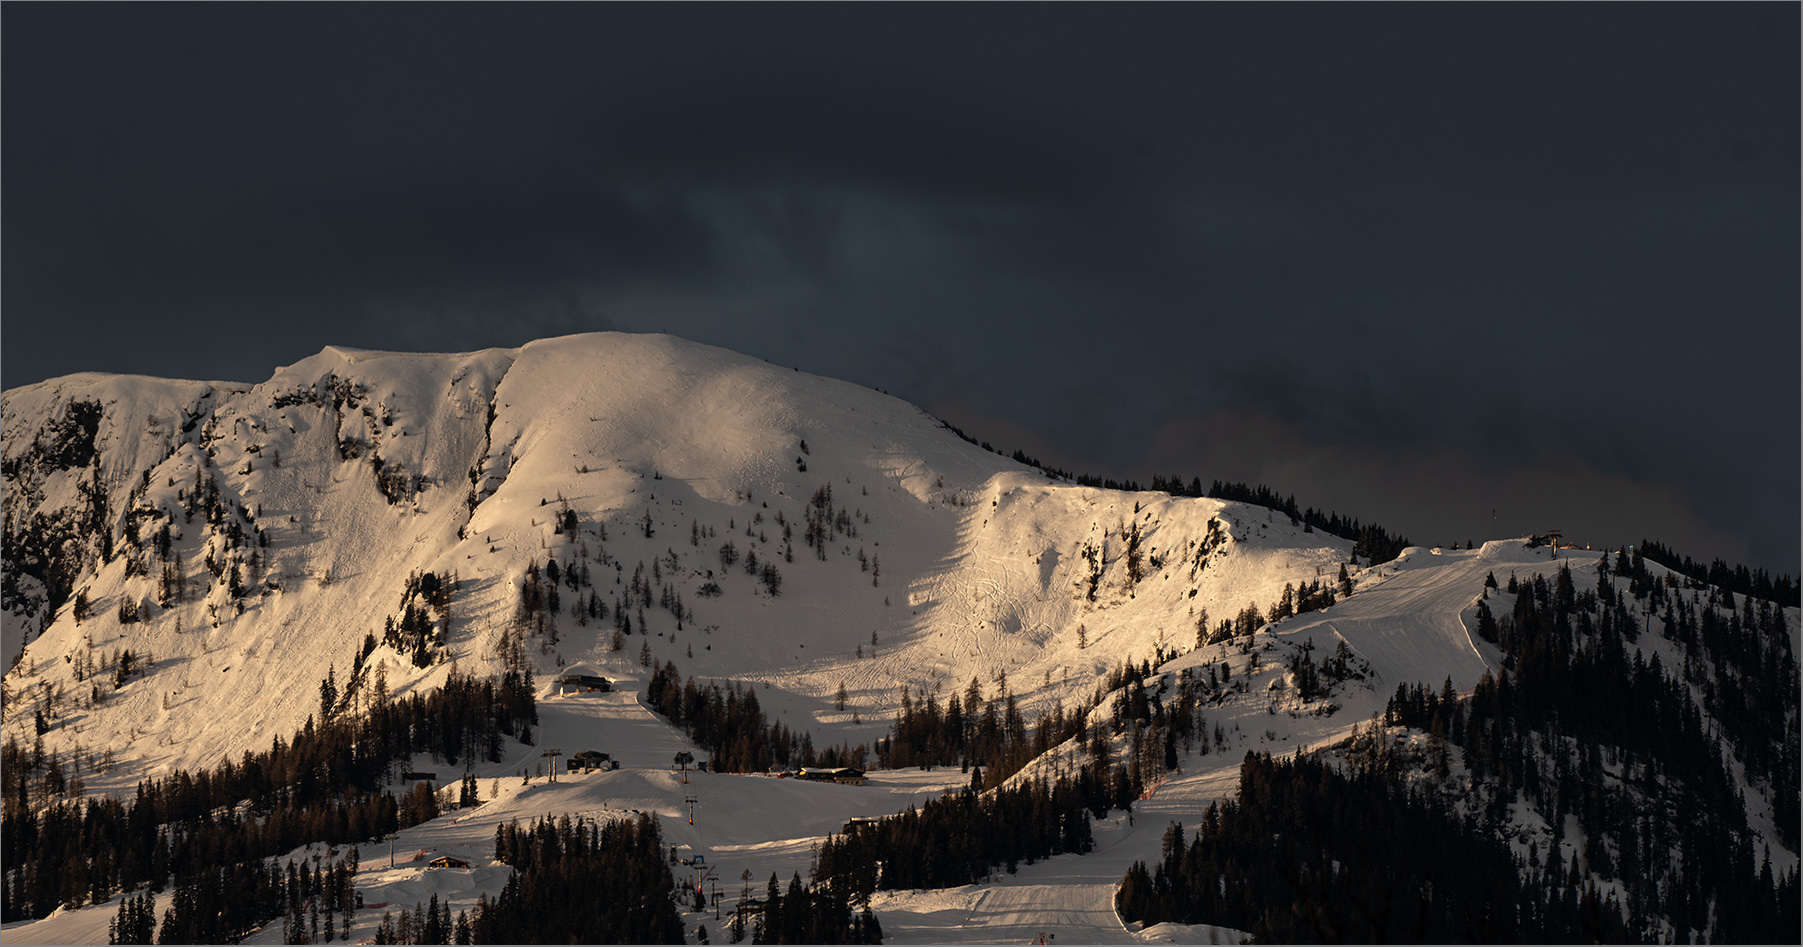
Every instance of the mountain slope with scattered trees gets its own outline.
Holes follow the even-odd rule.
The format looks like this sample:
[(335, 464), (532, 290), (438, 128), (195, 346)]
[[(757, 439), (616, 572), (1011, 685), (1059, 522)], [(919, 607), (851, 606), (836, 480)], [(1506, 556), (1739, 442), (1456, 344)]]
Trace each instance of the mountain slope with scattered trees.
[[(10, 938), (235, 939), (487, 937), (500, 910), (522, 912), (609, 871), (586, 846), (627, 812), (655, 814), (680, 921), (674, 932), (660, 909), (617, 922), (651, 939), (731, 936), (691, 902), (709, 867), (742, 894), (742, 937), (870, 939), (880, 929), (975, 937), (935, 924), (1074, 859), (1087, 866), (1065, 885), (1073, 940), (1117, 937), (1115, 886), (1136, 860), (1150, 864), (1122, 896), (1146, 917), (1279, 936), (1315, 936), (1290, 901), (1192, 907), (1157, 882), (1162, 815), (1198, 827), (1213, 803), (1222, 838), (1282, 823), (1253, 808), (1293, 790), (1258, 792), (1224, 808), (1243, 764), (1271, 787), (1297, 775), (1352, 798), (1421, 798), (1358, 831), (1470, 832), (1473, 846), (1501, 845), (1528, 909), (1461, 928), (1450, 919), (1359, 931), (1521, 931), (1618, 906), (1622, 936), (1767, 932), (1758, 905), (1792, 896), (1797, 855), (1795, 580), (1717, 563), (1704, 567), (1658, 544), (1568, 562), (1543, 544), (1498, 538), (1477, 549), (1424, 549), (1373, 523), (1306, 507), (1268, 487), (1154, 476), (1150, 490), (1050, 469), (1018, 451), (1013, 459), (888, 395), (665, 336), (603, 333), (448, 356), (327, 349), (254, 385), (79, 374), (5, 392), (0, 456), (4, 631), (5, 908)], [(538, 879), (466, 836), (566, 815), (589, 826)], [(775, 778), (786, 769), (868, 768), (869, 786), (835, 786)], [(1338, 745), (1332, 777), (1292, 761), (1295, 748)], [(418, 847), (381, 866), (367, 855), (384, 835)], [(1428, 788), (1464, 779), (1468, 800), (1447, 809)], [(388, 921), (341, 888), (393, 896)], [(426, 853), (442, 846), (472, 864), (428, 871)], [(605, 754), (610, 765), (565, 774), (578, 749)], [(758, 921), (752, 880), (775, 876)], [(1661, 845), (1683, 853), (1670, 867), (1648, 861)], [(707, 759), (705, 775), (670, 759)]]

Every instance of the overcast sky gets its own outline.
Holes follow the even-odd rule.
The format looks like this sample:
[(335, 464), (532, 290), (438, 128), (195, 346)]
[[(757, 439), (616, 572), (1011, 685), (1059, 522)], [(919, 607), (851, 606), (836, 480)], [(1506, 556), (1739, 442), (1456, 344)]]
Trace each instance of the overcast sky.
[(1153, 473), (1253, 481), (1435, 544), (1505, 535), (1559, 528), (1576, 541), (1615, 545), (1656, 538), (1686, 553), (1795, 574), (1799, 558), (1801, 375), (1798, 4), (1009, 5), (13, 5), (0, 14), (3, 385), (88, 370), (254, 381), (329, 344), (454, 352), (588, 330), (663, 331), (891, 391), (991, 442), (1079, 472), (1149, 481)]

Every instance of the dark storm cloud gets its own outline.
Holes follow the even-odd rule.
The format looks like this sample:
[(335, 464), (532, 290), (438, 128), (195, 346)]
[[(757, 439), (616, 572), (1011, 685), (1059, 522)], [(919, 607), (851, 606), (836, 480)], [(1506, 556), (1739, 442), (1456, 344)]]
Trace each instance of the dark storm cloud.
[(1648, 507), (1596, 517), (1595, 538), (1615, 544), (1650, 534), (1701, 556), (1735, 555), (1794, 572), (1798, 540), (1798, 10), (1790, 5), (474, 5), (10, 5), (4, 10), (5, 384), (85, 369), (255, 379), (326, 344), (461, 350), (589, 329), (664, 330), (888, 390), (938, 411), (971, 432), (1067, 467), (1145, 479), (1153, 472), (1254, 479), (1423, 535), (1514, 488), (1541, 498), (1609, 488)]

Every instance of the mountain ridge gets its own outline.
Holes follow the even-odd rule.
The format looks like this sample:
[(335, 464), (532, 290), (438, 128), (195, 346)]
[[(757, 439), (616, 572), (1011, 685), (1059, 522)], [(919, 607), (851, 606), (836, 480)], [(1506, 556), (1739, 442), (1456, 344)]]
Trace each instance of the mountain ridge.
[[(800, 595), (816, 576), (782, 561), (789, 597), (750, 592), (764, 611), (807, 599), (818, 619), (862, 626), (835, 649), (851, 653), (876, 630), (881, 654), (889, 629), (910, 627), (921, 610), (963, 608), (897, 585), (930, 578), (962, 542), (980, 544), (986, 518), (960, 519), (979, 502), (1012, 506), (1027, 484), (1052, 484), (1035, 470), (963, 443), (918, 409), (886, 395), (666, 337), (600, 334), (445, 356), (327, 349), (247, 388), (199, 382), (120, 382), (115, 375), (52, 381), (7, 393), (8, 446), (35, 443), (28, 418), (54, 415), (46, 393), (67, 405), (105, 400), (92, 465), (44, 471), (31, 512), (11, 503), (9, 523), (49, 510), (80, 519), (83, 476), (106, 483), (105, 512), (119, 541), (134, 524), (141, 539), (168, 525), (193, 598), (157, 608), (151, 574), (102, 557), (98, 542), (64, 542), (60, 552), (86, 570), (91, 602), (108, 611), (129, 599), (145, 617), (129, 626), (137, 642), (160, 657), (182, 649), (171, 620), (229, 642), (246, 660), (288, 649), (273, 631), (306, 625), (315, 639), (306, 652), (339, 654), (326, 668), (346, 666), (361, 638), (392, 616), (405, 578), (416, 571), (457, 572), (468, 579), (451, 632), (461, 661), (482, 664), (514, 607), (524, 566), (556, 556), (578, 558), (582, 543), (631, 547), (611, 559), (617, 588), (628, 568), (683, 546), (703, 506), (712, 531), (757, 527), (754, 536), (718, 536), (772, 560), (771, 552), (794, 552), (807, 498), (824, 484), (841, 487), (833, 513), (883, 513), (904, 523), (909, 536), (887, 543), (862, 522), (833, 531), (831, 558), (845, 563), (863, 551), (879, 575), (839, 576), (824, 586), (863, 602), (852, 616), (837, 596)], [(681, 553), (689, 578), (712, 576), (728, 593), (745, 584), (694, 544)], [(553, 542), (548, 507), (562, 496), (587, 520), (581, 540)], [(1071, 572), (1075, 542), (1040, 564), (1011, 577), (1046, 590), (1054, 572)], [(60, 655), (86, 645), (63, 601), (49, 629)], [(226, 595), (227, 559), (257, 575), (255, 596)], [(1104, 492), (1073, 487), (1117, 521), (1131, 517)], [(308, 701), (282, 700), (280, 729), (299, 727)], [(1102, 535), (1112, 526), (1090, 517), (1103, 560), (1119, 560)], [(331, 614), (354, 608), (369, 614), (359, 622), (339, 622)], [(939, 669), (943, 680), (965, 676), (954, 658)], [(1024, 535), (1041, 538), (1050, 525), (1042, 516)], [(234, 527), (253, 542), (227, 550)], [(221, 651), (208, 673), (229, 673)], [(819, 626), (803, 646), (823, 647)], [(211, 575), (195, 567), (209, 558), (219, 570)], [(656, 537), (638, 535), (648, 514)], [(686, 607), (705, 612), (706, 605), (689, 594)]]

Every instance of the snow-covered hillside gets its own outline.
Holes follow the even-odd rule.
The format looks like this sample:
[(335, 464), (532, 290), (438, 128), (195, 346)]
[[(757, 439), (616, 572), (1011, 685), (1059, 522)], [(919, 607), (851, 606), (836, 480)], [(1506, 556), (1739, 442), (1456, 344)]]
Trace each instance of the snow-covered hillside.
[[(497, 643), (513, 621), (530, 564), (588, 571), (592, 592), (611, 609), (633, 577), (681, 599), (681, 609), (633, 608), (623, 650), (611, 650), (613, 623), (569, 614), (587, 590), (565, 588), (550, 630), (527, 641), (544, 675), (577, 661), (613, 675), (639, 668), (642, 647), (689, 675), (763, 683), (774, 690), (765, 703), (800, 726), (841, 725), (854, 740), (877, 736), (903, 686), (952, 686), (1006, 672), (1028, 711), (1052, 704), (1067, 685), (1132, 657), (1195, 644), (1195, 616), (1274, 602), (1283, 583), (1309, 581), (1346, 559), (1346, 542), (1302, 532), (1258, 507), (1075, 487), (968, 444), (910, 405), (866, 389), (665, 337), (606, 334), (540, 341), (516, 350), (442, 356), (326, 350), (253, 387), (79, 375), (5, 393), (8, 536), (44, 516), (49, 538), (10, 545), (46, 549), (44, 571), (67, 578), (54, 615), (41, 607), (46, 588), (10, 556), (9, 653), (29, 634), (33, 644), (7, 680), (15, 692), (61, 688), (46, 746), (68, 752), (113, 750), (116, 769), (87, 777), (90, 788), (126, 785), (140, 773), (202, 765), (295, 731), (318, 709), (318, 683), (348, 676), (366, 636), (403, 617), (408, 576), (428, 571), (458, 584), (428, 667), (385, 645), (369, 657), (396, 693), (435, 682), (452, 664), (478, 675), (498, 669)], [(81, 671), (129, 648), (144, 670), (117, 689)], [(58, 442), (83, 439), (76, 416), (98, 404), (91, 448), (59, 467)], [(1138, 531), (1144, 576), (1129, 587), (1125, 544)], [(752, 556), (778, 570), (777, 594), (741, 567)], [(27, 738), (32, 719), (12, 703), (6, 731)], [(810, 509), (823, 524), (820, 543), (805, 541)], [(850, 697), (843, 711), (829, 706), (841, 683)], [(727, 568), (719, 551), (729, 542), (740, 558)], [(76, 621), (78, 595), (92, 614)]]
[[(608, 333), (544, 340), (520, 348), (443, 356), (327, 349), (253, 386), (82, 374), (5, 392), (6, 655), (24, 654), (6, 675), (5, 737), (61, 755), (90, 791), (125, 792), (146, 774), (205, 768), (289, 736), (322, 712), (322, 681), (355, 713), (378, 683), (394, 695), (436, 687), (451, 673), (498, 675), (517, 645), (538, 675), (541, 722), (535, 747), (510, 742), (502, 763), (473, 763), (486, 804), (402, 832), (396, 851), (457, 853), (475, 867), (433, 871), (363, 851), (365, 901), (410, 905), (435, 893), (463, 907), (506, 881), (490, 857), (496, 824), (537, 815), (642, 810), (661, 814), (669, 842), (706, 854), (725, 891), (808, 870), (812, 847), (851, 818), (889, 814), (969, 782), (957, 769), (876, 771), (866, 787), (803, 784), (761, 776), (672, 775), (669, 760), (688, 743), (640, 698), (652, 668), (671, 661), (682, 676), (754, 684), (766, 714), (820, 746), (871, 743), (886, 733), (904, 692), (957, 693), (975, 679), (992, 694), (1003, 680), (1027, 717), (1088, 702), (1102, 677), (1128, 661), (1235, 682), (1205, 714), (1218, 737), (1206, 752), (1194, 747), (1133, 815), (1098, 823), (1095, 853), (1060, 856), (966, 889), (880, 895), (875, 906), (892, 942), (994, 942), (1054, 933), (1067, 942), (1200, 941), (1231, 933), (1204, 927), (1127, 931), (1113, 912), (1113, 888), (1129, 863), (1154, 858), (1167, 820), (1190, 823), (1233, 788), (1244, 752), (1321, 747), (1377, 714), (1400, 683), (1470, 689), (1499, 659), (1472, 624), (1486, 574), (1530, 576), (1558, 568), (1546, 549), (1503, 540), (1472, 551), (1416, 548), (1376, 568), (1351, 561), (1351, 544), (1250, 504), (1078, 487), (969, 444), (915, 407), (881, 393), (665, 336)], [(1343, 566), (1354, 593), (1246, 636), (1200, 647), (1202, 636), (1251, 607), (1261, 615), (1304, 585), (1338, 589)], [(1360, 672), (1325, 699), (1302, 699), (1284, 665), (1301, 648), (1332, 655), (1342, 645)], [(117, 901), (8, 930), (8, 939), (76, 943), (103, 939)], [(532, 776), (546, 747), (610, 751), (622, 769), (550, 781)], [(577, 669), (619, 681), (613, 694), (557, 697), (552, 677)], [(380, 910), (359, 914), (353, 936), (371, 934)], [(1063, 747), (1026, 772), (1054, 771)], [(418, 579), (428, 573), (450, 593), (434, 596)]]

